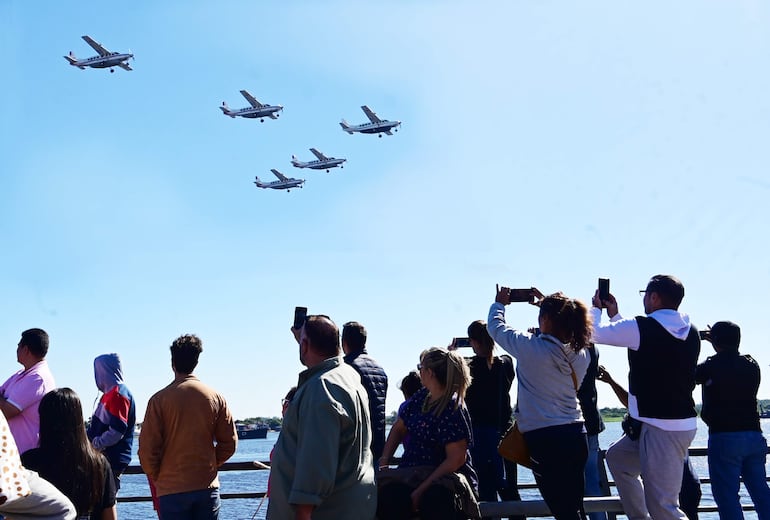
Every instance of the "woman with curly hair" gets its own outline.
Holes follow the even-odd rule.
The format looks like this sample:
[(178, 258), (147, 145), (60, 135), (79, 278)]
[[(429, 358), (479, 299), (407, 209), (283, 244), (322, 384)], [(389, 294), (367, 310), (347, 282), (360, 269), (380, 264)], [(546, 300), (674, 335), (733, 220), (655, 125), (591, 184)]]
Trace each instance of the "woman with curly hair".
[(544, 296), (534, 288), (529, 302), (539, 307), (539, 335), (515, 329), (505, 322), (505, 306), (511, 303), (511, 289), (503, 287), (497, 289), (496, 299), (489, 310), (488, 331), (494, 340), (517, 360), (517, 401), (514, 411), (514, 418), (523, 435), (530, 453), (530, 461), (540, 493), (557, 520), (586, 519), (583, 507), (584, 485), (584, 468), (587, 458), (587, 444), (582, 415), (576, 392), (586, 373), (590, 360), (586, 350), (591, 338), (592, 328), (587, 306), (578, 300), (569, 298), (560, 293)]

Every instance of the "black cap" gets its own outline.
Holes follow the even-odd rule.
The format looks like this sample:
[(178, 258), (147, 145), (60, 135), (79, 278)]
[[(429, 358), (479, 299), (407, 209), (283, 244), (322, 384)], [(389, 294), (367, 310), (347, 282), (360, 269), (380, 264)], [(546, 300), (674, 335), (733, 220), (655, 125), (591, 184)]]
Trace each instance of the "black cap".
[(738, 349), (740, 342), (741, 335), (739, 326), (731, 321), (721, 321), (714, 324), (711, 329), (710, 334), (712, 344), (721, 348)]

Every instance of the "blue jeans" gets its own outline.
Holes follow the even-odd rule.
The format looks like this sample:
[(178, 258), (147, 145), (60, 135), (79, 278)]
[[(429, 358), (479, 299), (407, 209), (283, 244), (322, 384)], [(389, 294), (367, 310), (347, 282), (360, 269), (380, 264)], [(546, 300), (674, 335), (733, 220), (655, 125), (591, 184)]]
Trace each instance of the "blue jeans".
[(497, 450), (501, 434), (498, 429), (492, 426), (482, 426), (473, 426), (473, 445), (470, 450), (473, 466), (477, 473), (479, 498), (484, 501), (497, 501), (498, 490), (504, 487), (504, 470), (503, 461)]
[(739, 500), (739, 478), (743, 477), (744, 484), (751, 497), (760, 520), (770, 519), (770, 489), (767, 484), (765, 466), (767, 443), (762, 433), (758, 431), (742, 431), (738, 432), (730, 432), (710, 433), (708, 441), (708, 461), (712, 492), (722, 520), (742, 519), (743, 515)]
[(220, 507), (219, 488), (209, 488), (209, 489), (159, 496), (159, 516), (164, 520), (217, 520)]
[[(588, 455), (584, 471), (585, 485), (585, 496), (601, 496), (604, 494), (601, 488), (599, 466), (599, 447), (598, 434), (593, 435), (587, 435)], [(591, 520), (607, 520), (607, 514), (604, 512), (593, 512), (587, 514)]]

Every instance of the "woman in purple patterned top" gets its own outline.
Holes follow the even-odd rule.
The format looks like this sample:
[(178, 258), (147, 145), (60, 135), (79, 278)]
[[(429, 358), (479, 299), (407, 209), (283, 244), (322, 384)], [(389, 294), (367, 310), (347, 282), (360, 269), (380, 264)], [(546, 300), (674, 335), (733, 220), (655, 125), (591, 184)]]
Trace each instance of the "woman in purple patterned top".
[[(422, 353), (418, 367), (423, 387), (402, 406), (397, 420), (391, 429), (380, 462), (380, 486), (378, 500), (378, 516), (381, 520), (409, 518), (415, 512), (423, 519), (459, 519), (468, 517), (467, 504), (462, 508), (457, 505), (456, 495), (460, 495), (461, 504), (464, 500), (476, 501), (476, 476), (468, 450), (472, 442), (472, 428), (469, 414), (464, 404), (465, 393), (471, 381), (470, 373), (466, 361), (459, 354), (440, 348), (432, 348)], [(388, 464), (397, 447), (403, 440), (404, 452), (397, 471), (400, 478), (388, 478)]]

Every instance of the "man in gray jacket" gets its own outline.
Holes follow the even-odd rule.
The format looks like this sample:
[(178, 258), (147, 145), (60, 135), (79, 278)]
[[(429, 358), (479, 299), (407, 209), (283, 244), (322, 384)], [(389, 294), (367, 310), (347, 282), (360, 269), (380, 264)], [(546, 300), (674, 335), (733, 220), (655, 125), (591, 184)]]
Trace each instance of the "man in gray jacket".
[(324, 316), (308, 316), (298, 335), (300, 362), (308, 368), (300, 374), (296, 393), (285, 411), (282, 429), (273, 452), (270, 479), (270, 499), (267, 514), (269, 520), (354, 520), (370, 520), (374, 518), (377, 499), (372, 455), (370, 450), (371, 436), (368, 399), (358, 373), (344, 362), (340, 355), (339, 330), (329, 318)]

